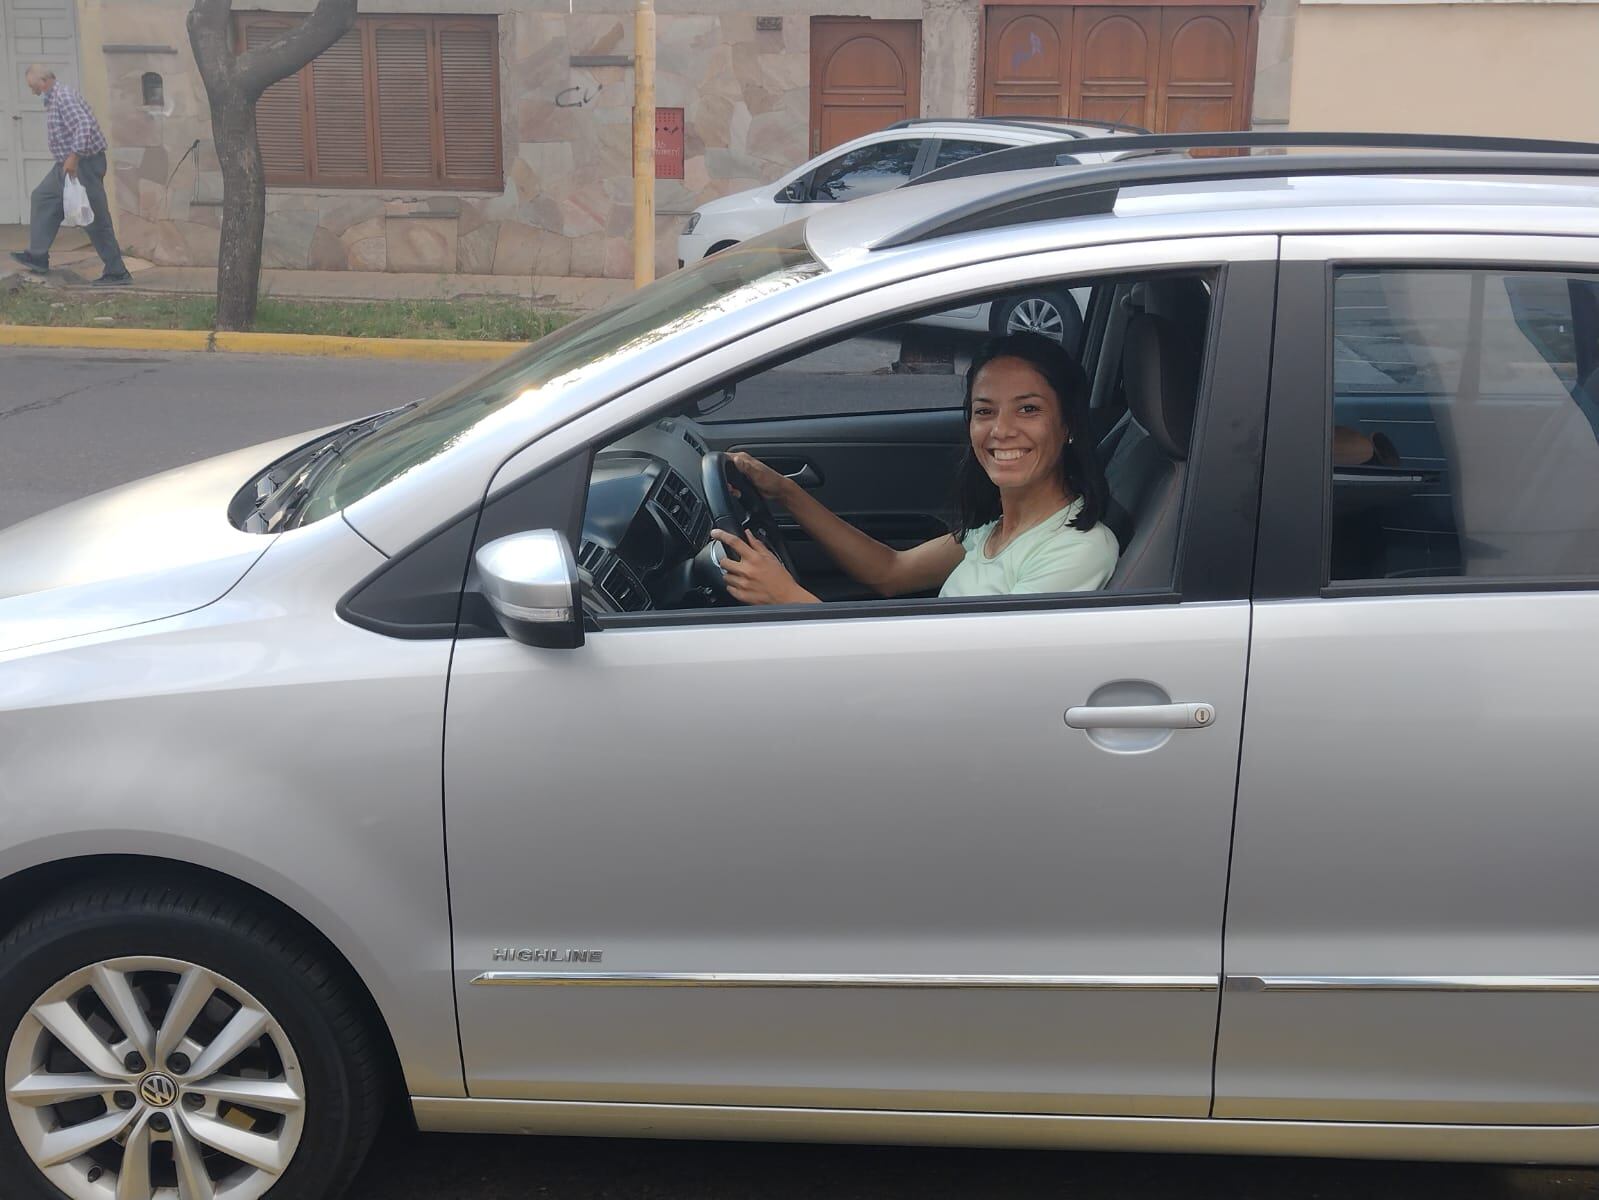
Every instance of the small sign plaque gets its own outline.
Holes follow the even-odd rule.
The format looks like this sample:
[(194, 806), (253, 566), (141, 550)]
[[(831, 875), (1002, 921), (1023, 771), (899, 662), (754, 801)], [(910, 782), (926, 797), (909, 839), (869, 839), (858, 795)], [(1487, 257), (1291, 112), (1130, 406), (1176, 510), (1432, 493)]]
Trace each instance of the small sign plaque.
[(657, 107), (656, 111), (655, 172), (657, 179), (683, 179), (685, 158), (684, 113), (682, 108)]
[(756, 32), (781, 32), (783, 28), (783, 18), (779, 16), (756, 16)]

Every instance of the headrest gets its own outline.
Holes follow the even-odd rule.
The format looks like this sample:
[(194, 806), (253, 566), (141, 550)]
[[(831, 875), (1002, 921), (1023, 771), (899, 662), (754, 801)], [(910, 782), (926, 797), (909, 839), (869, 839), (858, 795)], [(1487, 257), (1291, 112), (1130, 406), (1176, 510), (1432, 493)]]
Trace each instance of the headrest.
[(1139, 312), (1129, 319), (1123, 345), (1123, 365), (1128, 408), (1132, 417), (1173, 460), (1184, 461), (1187, 456), (1195, 413), (1200, 363), (1199, 347), (1190, 344), (1178, 325), (1164, 317)]

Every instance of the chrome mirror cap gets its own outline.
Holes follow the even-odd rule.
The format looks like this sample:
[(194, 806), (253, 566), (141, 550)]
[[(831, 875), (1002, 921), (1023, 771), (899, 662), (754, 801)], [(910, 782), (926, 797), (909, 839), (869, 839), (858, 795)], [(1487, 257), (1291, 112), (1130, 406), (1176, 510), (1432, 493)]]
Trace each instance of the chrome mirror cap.
[(525, 644), (548, 648), (577, 648), (584, 640), (578, 570), (569, 543), (562, 532), (548, 529), (506, 535), (479, 548), (474, 558), (483, 594), (508, 636)]

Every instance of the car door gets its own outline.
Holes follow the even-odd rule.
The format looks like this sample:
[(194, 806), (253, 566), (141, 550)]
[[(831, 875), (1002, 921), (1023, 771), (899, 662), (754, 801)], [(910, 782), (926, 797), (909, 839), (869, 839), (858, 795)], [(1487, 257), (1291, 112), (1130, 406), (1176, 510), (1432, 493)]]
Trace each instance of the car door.
[[(1242, 757), (1216, 1081), (1216, 1116), (1395, 1122), (1582, 1125), (1599, 1123), (1599, 878), (1590, 859), (1599, 831), (1590, 763), (1599, 669), (1599, 425), (1594, 404), (1599, 248), (1577, 238), (1372, 236), (1285, 240), (1249, 685), (1250, 713)], [(1329, 466), (1329, 425), (1341, 441), (1382, 434), (1393, 450)]]
[[(1182, 513), (1186, 540), (1168, 585), (1136, 593), (623, 614), (606, 618), (575, 651), (539, 651), (498, 636), (458, 640), (449, 687), (445, 774), (460, 1036), (472, 1096), (526, 1100), (1197, 1116), (1209, 1109), (1222, 916), (1249, 627), (1246, 582), (1252, 537), (1276, 239), (1228, 239), (1237, 260), (1222, 275)], [(550, 512), (549, 524), (576, 528), (572, 511)]]

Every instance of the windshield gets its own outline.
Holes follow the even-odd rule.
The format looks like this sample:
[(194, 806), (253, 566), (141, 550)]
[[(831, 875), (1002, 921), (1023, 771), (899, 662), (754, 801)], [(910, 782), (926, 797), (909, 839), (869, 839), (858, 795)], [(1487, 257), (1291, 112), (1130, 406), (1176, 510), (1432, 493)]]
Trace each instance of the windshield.
[(516, 402), (524, 405), (550, 403), (568, 386), (586, 379), (625, 355), (789, 287), (825, 270), (805, 246), (797, 223), (724, 251), (669, 275), (615, 305), (564, 326), (481, 375), (359, 433), (307, 474), (283, 529), (310, 523), (350, 505), (480, 431), (485, 420)]

